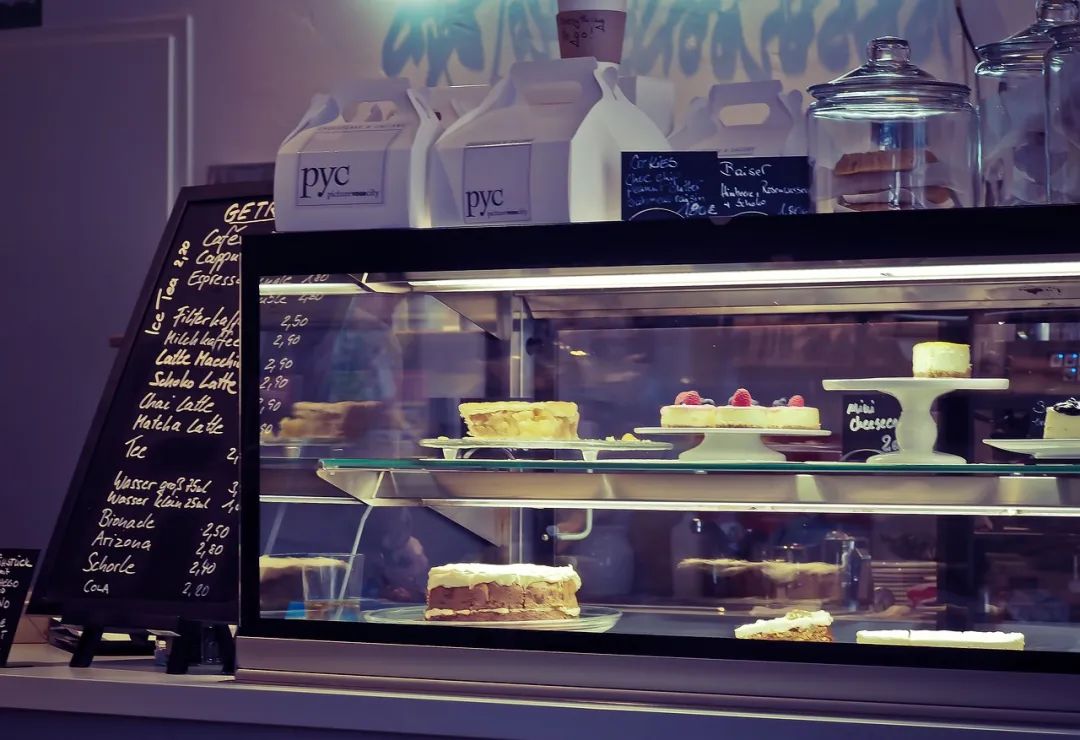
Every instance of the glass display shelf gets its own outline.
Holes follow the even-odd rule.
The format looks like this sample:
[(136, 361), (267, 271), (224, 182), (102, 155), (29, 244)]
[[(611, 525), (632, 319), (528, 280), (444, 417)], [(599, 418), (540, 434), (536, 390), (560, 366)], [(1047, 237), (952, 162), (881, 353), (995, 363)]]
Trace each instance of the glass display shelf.
[(1024, 464), (891, 465), (842, 462), (758, 462), (744, 463), (659, 460), (605, 460), (588, 462), (579, 460), (469, 459), (446, 460), (441, 458), (397, 458), (393, 459), (355, 458), (325, 458), (318, 461), (323, 469), (450, 470), (522, 471), (539, 470), (592, 473), (597, 472), (647, 472), (714, 473), (777, 473), (788, 474), (811, 473), (846, 474), (947, 475), (1080, 475), (1080, 463)]
[(992, 516), (1047, 516), (1080, 517), (1080, 465), (1044, 465), (873, 466), (859, 463), (787, 463), (709, 464), (668, 461), (618, 461), (586, 463), (579, 461), (397, 459), (324, 459), (317, 475), (354, 498), (372, 506), (485, 507), (798, 512)]

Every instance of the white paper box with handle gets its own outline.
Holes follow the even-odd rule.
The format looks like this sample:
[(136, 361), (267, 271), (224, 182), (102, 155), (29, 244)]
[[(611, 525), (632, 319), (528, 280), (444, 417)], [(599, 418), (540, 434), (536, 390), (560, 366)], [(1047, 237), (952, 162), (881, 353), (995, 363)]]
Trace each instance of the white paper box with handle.
[(480, 84), (427, 88), (428, 101), (443, 130), (455, 123), (464, 115), (481, 104), (490, 92), (492, 86)]
[[(805, 136), (800, 129), (803, 125), (801, 115), (793, 115), (791, 108), (795, 101), (781, 97), (783, 90), (782, 83), (777, 80), (713, 85), (707, 98), (695, 98), (690, 104), (684, 125), (668, 137), (675, 151), (716, 151), (729, 156), (793, 156), (806, 155)], [(739, 120), (741, 109), (746, 110), (751, 106), (759, 108), (765, 114), (759, 122), (746, 123)]]
[(676, 92), (674, 84), (671, 80), (645, 76), (619, 76), (619, 87), (628, 100), (646, 113), (665, 136), (673, 131), (676, 100)]
[(275, 177), (276, 224), (281, 231), (331, 230), (430, 226), (430, 214), (426, 199), (427, 163), (431, 147), (441, 127), (423, 92), (411, 90), (406, 79), (352, 81), (331, 94), (316, 96), (300, 124), (285, 140), (278, 153)]
[(540, 62), (516, 63), (507, 77), (496, 85), (482, 104), (455, 123), (439, 139), (432, 153), (431, 217), (435, 226), (487, 225), (519, 223), (557, 223), (620, 219), (620, 163), (622, 151), (668, 151), (668, 142), (652, 120), (619, 91), (617, 69), (601, 69), (594, 58), (581, 58)]

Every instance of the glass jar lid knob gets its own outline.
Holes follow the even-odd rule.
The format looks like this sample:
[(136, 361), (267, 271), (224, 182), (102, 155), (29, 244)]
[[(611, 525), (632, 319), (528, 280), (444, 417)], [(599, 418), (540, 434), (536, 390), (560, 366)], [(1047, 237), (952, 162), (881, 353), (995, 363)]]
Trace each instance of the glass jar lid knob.
[(1080, 18), (1080, 0), (1036, 0), (1037, 10), (1037, 16), (1040, 23), (1055, 25), (1077, 22)]
[(910, 62), (911, 52), (909, 43), (904, 39), (896, 37), (886, 36), (873, 39), (868, 43), (867, 54), (870, 63), (876, 66), (904, 66)]

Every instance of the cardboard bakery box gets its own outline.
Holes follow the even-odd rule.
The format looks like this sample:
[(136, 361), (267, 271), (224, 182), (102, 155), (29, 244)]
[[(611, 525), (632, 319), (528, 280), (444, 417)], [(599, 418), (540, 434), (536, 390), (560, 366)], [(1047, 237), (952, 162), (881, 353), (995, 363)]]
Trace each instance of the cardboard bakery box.
[(668, 151), (667, 141), (654, 122), (618, 89), (618, 72), (614, 67), (601, 68), (593, 58), (516, 63), (477, 108), (463, 116), (440, 137), (433, 150), (430, 196), (433, 226), (484, 225), (518, 223), (557, 223), (619, 219), (620, 213), (620, 163), (623, 150)]
[(296, 129), (285, 139), (278, 152), (275, 180), (276, 225), (282, 231), (331, 230), (429, 226), (430, 218), (426, 198), (427, 164), (431, 147), (441, 128), (425, 92), (411, 89), (407, 79), (359, 80), (342, 86), (329, 95), (318, 95)]
[(665, 136), (670, 134), (674, 128), (676, 97), (675, 85), (671, 80), (647, 76), (631, 75), (619, 77), (619, 87), (628, 100), (647, 114)]
[(668, 138), (675, 151), (714, 151), (726, 156), (741, 157), (786, 156), (806, 156), (805, 124), (801, 112), (801, 93), (794, 91), (785, 95), (779, 79), (755, 82), (713, 85), (707, 97), (692, 99), (684, 124)]
[(457, 86), (435, 87), (427, 88), (427, 96), (429, 104), (436, 116), (443, 131), (455, 123), (465, 114), (479, 106), (490, 92), (491, 85), (461, 85)]

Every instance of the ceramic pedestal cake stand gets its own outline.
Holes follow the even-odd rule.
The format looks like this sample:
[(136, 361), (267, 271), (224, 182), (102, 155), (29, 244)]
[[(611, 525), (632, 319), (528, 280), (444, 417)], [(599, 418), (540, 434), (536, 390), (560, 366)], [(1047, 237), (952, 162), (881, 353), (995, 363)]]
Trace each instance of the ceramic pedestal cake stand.
[(902, 407), (895, 435), (900, 451), (873, 456), (866, 461), (873, 464), (904, 464), (929, 465), (966, 464), (965, 458), (935, 451), (939, 428), (931, 413), (932, 404), (941, 396), (956, 391), (1000, 391), (1009, 389), (1009, 381), (1005, 379), (900, 378), (870, 378), (855, 380), (824, 380), (823, 387), (829, 391), (874, 392), (894, 396)]
[(760, 428), (745, 429), (739, 428), (688, 428), (644, 427), (635, 429), (634, 433), (652, 436), (671, 435), (703, 435), (703, 440), (701, 444), (680, 454), (678, 460), (686, 462), (731, 463), (756, 462), (786, 462), (785, 455), (770, 448), (764, 444), (761, 437), (829, 437), (831, 432), (823, 430), (768, 429)]

